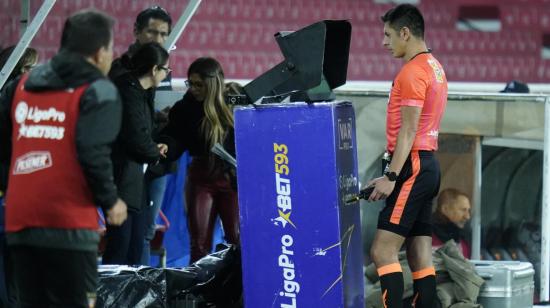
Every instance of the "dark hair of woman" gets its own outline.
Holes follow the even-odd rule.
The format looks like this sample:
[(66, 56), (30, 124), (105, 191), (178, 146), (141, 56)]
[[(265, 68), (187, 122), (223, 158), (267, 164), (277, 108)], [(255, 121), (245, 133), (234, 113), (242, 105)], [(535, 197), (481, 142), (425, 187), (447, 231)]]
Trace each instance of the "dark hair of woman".
[(225, 94), (228, 95), (238, 95), (243, 94), (244, 90), (243, 86), (236, 82), (227, 82), (225, 85)]
[[(38, 60), (38, 53), (36, 49), (28, 47), (25, 51), (16, 65), (13, 70), (8, 79), (11, 80), (22, 74), (31, 70)], [(14, 45), (6, 48), (0, 52), (0, 69), (5, 65), (8, 59), (12, 53), (16, 46)]]
[(143, 77), (151, 71), (155, 65), (160, 69), (167, 69), (163, 67), (167, 63), (169, 56), (168, 52), (159, 44), (155, 42), (150, 42), (152, 43), (147, 43), (141, 46), (131, 58), (131, 65), (133, 74), (138, 78)]

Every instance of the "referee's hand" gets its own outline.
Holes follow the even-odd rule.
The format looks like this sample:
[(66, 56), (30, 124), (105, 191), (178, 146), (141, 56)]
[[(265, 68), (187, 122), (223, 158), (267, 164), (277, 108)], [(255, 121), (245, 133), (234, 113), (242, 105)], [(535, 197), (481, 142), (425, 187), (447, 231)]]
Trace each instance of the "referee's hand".
[(387, 198), (391, 194), (394, 189), (395, 185), (395, 181), (390, 181), (386, 176), (382, 176), (374, 179), (367, 183), (366, 187), (370, 186), (374, 186), (374, 190), (368, 199), (368, 201), (376, 201), (381, 200)]

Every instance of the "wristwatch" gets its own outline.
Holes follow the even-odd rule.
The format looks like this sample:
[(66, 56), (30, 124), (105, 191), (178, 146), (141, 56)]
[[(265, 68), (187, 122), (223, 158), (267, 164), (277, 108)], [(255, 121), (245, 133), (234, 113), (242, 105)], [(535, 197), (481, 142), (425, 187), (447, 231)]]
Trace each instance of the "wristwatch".
[(385, 173), (384, 171), (384, 175), (388, 178), (388, 180), (392, 182), (396, 181), (398, 176), (397, 176), (396, 172), (392, 172), (386, 171)]

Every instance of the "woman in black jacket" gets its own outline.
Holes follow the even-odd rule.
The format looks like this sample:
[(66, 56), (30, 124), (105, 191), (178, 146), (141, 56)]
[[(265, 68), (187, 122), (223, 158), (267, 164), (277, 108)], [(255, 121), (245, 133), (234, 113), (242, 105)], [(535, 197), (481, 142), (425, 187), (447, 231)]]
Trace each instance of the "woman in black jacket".
[(212, 247), (212, 237), (215, 222), (218, 215), (220, 216), (226, 240), (230, 243), (235, 244), (239, 243), (239, 227), (237, 195), (236, 189), (231, 180), (233, 172), (219, 159), (210, 153), (212, 146), (217, 143), (222, 144), (229, 153), (235, 155), (233, 114), (231, 107), (226, 104), (224, 97), (224, 74), (220, 65), (214, 58), (199, 58), (192, 63), (189, 68), (187, 85), (189, 89), (182, 99), (175, 104), (170, 111), (168, 125), (161, 133), (161, 140), (168, 145), (168, 158), (172, 160), (177, 159), (186, 149), (193, 158), (188, 170), (185, 191), (185, 197), (187, 209), (188, 226), (191, 243), (191, 263), (199, 259), (209, 253)]
[(118, 89), (123, 103), (123, 118), (121, 130), (113, 149), (112, 157), (114, 166), (114, 175), (120, 196), (126, 203), (128, 207), (128, 218), (124, 224), (118, 227), (107, 225), (107, 244), (103, 258), (103, 264), (140, 264), (146, 225), (146, 216), (142, 210), (145, 202), (144, 173), (147, 164), (156, 164), (167, 151), (167, 146), (163, 144), (157, 144), (153, 141), (154, 121), (154, 90), (170, 71), (168, 67), (168, 54), (164, 48), (157, 43), (148, 43), (140, 47), (131, 59), (132, 67), (131, 71), (116, 78), (114, 82)]

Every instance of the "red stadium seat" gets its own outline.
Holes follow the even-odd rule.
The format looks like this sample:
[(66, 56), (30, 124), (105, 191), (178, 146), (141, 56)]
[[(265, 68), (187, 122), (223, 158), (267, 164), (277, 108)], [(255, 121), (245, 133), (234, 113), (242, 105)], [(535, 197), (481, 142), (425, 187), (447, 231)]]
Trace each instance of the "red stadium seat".
[[(383, 36), (380, 18), (393, 4), (361, 0), (304, 0), (300, 1), (284, 0), (209, 0), (203, 1), (179, 40), (171, 61), (175, 77), (185, 76), (188, 65), (198, 56), (213, 55), (221, 58), (228, 78), (253, 78), (282, 60), (282, 56), (273, 36), (276, 32), (287, 30), (294, 31), (321, 19), (349, 19), (353, 24), (348, 78), (358, 80), (392, 80), (402, 63), (392, 58), (382, 45)], [(472, 81), (502, 81), (513, 77), (528, 82), (548, 82), (549, 67), (546, 60), (540, 60), (542, 31), (550, 30), (550, 0), (486, 0), (482, 4), (498, 7), (503, 30), (497, 32), (457, 31), (456, 24), (460, 6), (480, 4), (478, 0), (458, 0), (442, 2), (437, 0), (422, 0), (419, 5), (425, 17), (427, 44), (446, 66), (449, 80)], [(93, 7), (106, 11), (116, 18), (115, 33), (115, 54), (120, 55), (133, 41), (133, 23), (137, 14), (151, 4), (144, 1), (119, 0), (58, 0), (50, 14), (31, 45), (39, 50), (42, 60), (55, 53), (59, 46), (61, 28), (66, 17), (78, 9)], [(19, 14), (0, 13), (0, 21), (6, 30), (0, 33), (0, 41), (5, 45), (16, 43), (19, 32)], [(186, 1), (159, 0), (155, 3), (170, 11), (175, 21), (185, 7)], [(20, 0), (7, 0), (0, 3), (0, 12), (19, 12)], [(31, 12), (37, 12), (39, 2), (31, 2)]]

